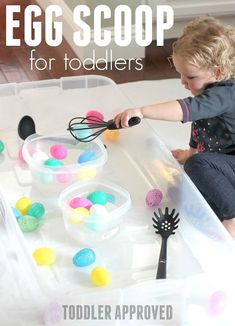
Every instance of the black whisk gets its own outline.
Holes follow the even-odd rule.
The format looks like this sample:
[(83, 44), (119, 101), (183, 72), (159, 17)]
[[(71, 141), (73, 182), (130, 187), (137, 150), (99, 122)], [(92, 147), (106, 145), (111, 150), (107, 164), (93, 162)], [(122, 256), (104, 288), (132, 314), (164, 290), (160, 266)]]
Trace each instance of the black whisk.
[[(89, 142), (95, 139), (96, 138), (106, 130), (111, 130), (122, 129), (122, 127), (117, 127), (113, 120), (105, 121), (102, 120), (97, 117), (93, 116), (90, 116), (86, 117), (76, 117), (70, 120), (68, 129), (73, 137), (79, 141), (84, 142)], [(139, 124), (141, 120), (139, 117), (132, 117), (129, 121), (129, 126), (133, 126)], [(98, 129), (94, 132), (92, 132), (93, 129)]]
[(174, 232), (178, 227), (178, 223), (180, 219), (179, 218), (178, 219), (179, 213), (175, 214), (175, 210), (174, 208), (170, 214), (169, 214), (168, 210), (170, 210), (166, 206), (165, 213), (164, 215), (159, 207), (158, 211), (159, 215), (155, 212), (154, 213), (155, 218), (154, 216), (152, 219), (154, 223), (153, 226), (156, 230), (155, 232), (161, 235), (162, 239), (161, 248), (159, 257), (157, 273), (156, 275), (156, 279), (165, 279), (166, 277), (167, 255), (167, 240), (170, 235), (175, 234), (175, 232)]

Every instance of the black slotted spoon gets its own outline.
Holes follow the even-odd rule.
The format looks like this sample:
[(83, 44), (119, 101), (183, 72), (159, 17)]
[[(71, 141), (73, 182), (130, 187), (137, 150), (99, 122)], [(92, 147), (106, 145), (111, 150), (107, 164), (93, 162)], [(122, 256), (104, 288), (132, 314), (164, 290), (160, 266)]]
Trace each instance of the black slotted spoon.
[(159, 207), (158, 211), (158, 215), (155, 211), (154, 214), (155, 217), (152, 218), (153, 222), (153, 226), (156, 230), (155, 233), (160, 234), (162, 238), (162, 240), (160, 252), (156, 277), (156, 279), (166, 279), (167, 254), (167, 241), (169, 236), (176, 233), (175, 232), (175, 231), (178, 227), (178, 223), (180, 219), (178, 218), (179, 214), (180, 213), (175, 214), (175, 210), (174, 208), (170, 214), (169, 213), (169, 208), (167, 207), (166, 206), (165, 211), (164, 215), (162, 211)]

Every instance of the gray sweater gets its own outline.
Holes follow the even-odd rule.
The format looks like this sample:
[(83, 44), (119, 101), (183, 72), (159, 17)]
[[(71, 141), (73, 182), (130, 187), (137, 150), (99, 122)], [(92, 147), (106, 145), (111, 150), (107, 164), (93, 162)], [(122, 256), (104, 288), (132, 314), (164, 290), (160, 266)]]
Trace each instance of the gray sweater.
[(183, 122), (192, 121), (191, 130), (190, 147), (197, 148), (198, 152), (215, 152), (228, 153), (235, 152), (235, 80), (231, 79), (226, 81), (212, 83), (199, 95), (178, 100), (183, 111)]

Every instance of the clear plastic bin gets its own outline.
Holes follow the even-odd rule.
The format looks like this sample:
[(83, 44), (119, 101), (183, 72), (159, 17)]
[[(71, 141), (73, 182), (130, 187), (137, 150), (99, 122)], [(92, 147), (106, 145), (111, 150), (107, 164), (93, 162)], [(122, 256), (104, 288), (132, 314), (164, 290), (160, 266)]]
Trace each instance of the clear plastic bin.
[[(65, 304), (73, 304), (78, 302), (100, 304), (107, 302), (114, 305), (129, 304), (172, 304), (174, 311), (174, 319), (168, 322), (170, 326), (183, 325), (182, 307), (179, 298), (183, 299), (186, 306), (191, 294), (190, 285), (198, 278), (197, 289), (201, 286), (200, 277), (211, 280), (211, 288), (216, 289), (223, 274), (224, 288), (232, 287), (235, 271), (234, 244), (218, 219), (203, 198), (153, 130), (145, 120), (140, 125), (120, 131), (120, 136), (117, 142), (106, 140), (108, 160), (100, 172), (100, 178), (105, 181), (120, 185), (130, 194), (132, 202), (130, 209), (123, 214), (123, 221), (120, 225), (120, 231), (117, 235), (94, 245), (99, 265), (105, 266), (113, 276), (111, 286), (98, 288), (90, 283), (89, 269), (79, 270), (72, 263), (72, 258), (76, 252), (83, 248), (67, 232), (61, 211), (58, 206), (58, 196), (47, 192), (39, 192), (32, 182), (29, 167), (21, 165), (18, 160), (18, 149), (21, 143), (16, 132), (18, 122), (24, 114), (31, 115), (36, 123), (36, 129), (39, 134), (64, 134), (71, 118), (84, 114), (91, 109), (101, 111), (107, 120), (112, 118), (120, 109), (133, 106), (109, 78), (95, 76), (77, 77), (15, 85), (5, 85), (0, 87), (0, 137), (6, 145), (6, 150), (1, 154), (0, 171), (1, 184), (3, 189), (0, 198), (7, 231), (22, 270), (27, 272), (27, 280), (36, 291), (31, 291), (36, 302), (39, 292), (52, 299)], [(175, 208), (181, 219), (176, 233), (168, 239), (167, 280), (155, 280), (161, 242), (161, 238), (152, 227), (153, 208), (147, 207), (145, 203), (146, 194), (152, 187), (162, 190), (163, 198), (160, 207)], [(45, 216), (37, 232), (22, 234), (11, 208), (19, 198), (27, 195), (33, 201), (42, 202), (46, 208)], [(38, 247), (51, 247), (56, 251), (58, 259), (54, 265), (41, 267), (35, 264), (32, 254)], [(206, 302), (208, 298), (204, 285), (200, 288)], [(152, 325), (147, 321), (141, 321), (141, 325)], [(111, 325), (119, 324), (120, 321), (112, 321)]]

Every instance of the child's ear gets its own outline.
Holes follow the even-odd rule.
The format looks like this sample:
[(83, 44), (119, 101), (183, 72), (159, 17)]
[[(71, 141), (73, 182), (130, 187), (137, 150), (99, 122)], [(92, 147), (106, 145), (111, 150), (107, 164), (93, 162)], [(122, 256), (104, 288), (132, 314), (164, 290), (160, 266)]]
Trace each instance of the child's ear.
[(216, 67), (215, 70), (215, 76), (217, 81), (218, 79), (218, 81), (223, 79), (224, 77), (224, 73), (221, 67)]

